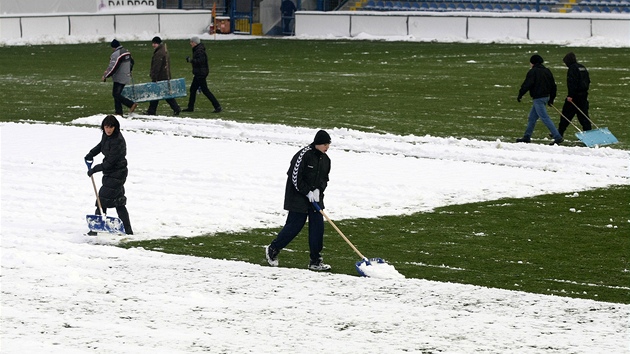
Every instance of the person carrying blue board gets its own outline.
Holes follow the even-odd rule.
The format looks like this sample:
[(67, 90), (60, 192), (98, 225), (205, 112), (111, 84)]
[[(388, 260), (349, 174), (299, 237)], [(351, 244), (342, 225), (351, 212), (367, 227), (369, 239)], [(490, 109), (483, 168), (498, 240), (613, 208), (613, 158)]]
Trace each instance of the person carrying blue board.
[(122, 95), (122, 92), (125, 86), (131, 82), (131, 78), (134, 61), (129, 51), (120, 44), (118, 40), (114, 39), (110, 44), (113, 51), (110, 57), (109, 64), (101, 79), (105, 83), (107, 78), (111, 77), (113, 82), (112, 95), (114, 99), (115, 110), (115, 114), (119, 115), (123, 115), (122, 105), (124, 105), (130, 109), (128, 113), (133, 113), (137, 106), (137, 104)]

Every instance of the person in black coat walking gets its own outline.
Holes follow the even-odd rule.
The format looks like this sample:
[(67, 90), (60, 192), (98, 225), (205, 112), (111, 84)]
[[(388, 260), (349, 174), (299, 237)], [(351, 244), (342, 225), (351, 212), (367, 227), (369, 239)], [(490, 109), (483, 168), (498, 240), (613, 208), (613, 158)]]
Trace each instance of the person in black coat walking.
[(563, 135), (574, 116), (577, 114), (578, 119), (584, 131), (592, 129), (591, 123), (587, 116), (589, 107), (588, 96), (588, 92), (590, 84), (590, 78), (587, 69), (581, 64), (577, 62), (576, 55), (572, 52), (568, 52), (563, 59), (564, 64), (568, 67), (567, 76), (567, 85), (568, 93), (563, 106), (558, 129), (559, 133)]
[(284, 248), (295, 238), (302, 229), (308, 218), (309, 224), (309, 238), (310, 258), (309, 269), (319, 271), (331, 269), (330, 265), (324, 263), (320, 253), (323, 248), (324, 222), (322, 214), (314, 209), (313, 203), (317, 202), (321, 209), (324, 209), (324, 192), (328, 184), (331, 165), (327, 152), (331, 142), (329, 134), (323, 130), (319, 130), (311, 144), (303, 148), (293, 156), (287, 175), (288, 175), (285, 188), (284, 209), (288, 211), (286, 223), (275, 239), (265, 249), (267, 261), (272, 266), (278, 266), (278, 254)]
[(196, 99), (197, 90), (201, 88), (201, 91), (211, 102), (214, 108), (213, 113), (220, 113), (222, 108), (219, 102), (209, 89), (207, 83), (206, 79), (209, 73), (208, 60), (205, 47), (201, 42), (200, 37), (195, 36), (190, 39), (190, 44), (192, 48), (192, 58), (188, 57), (186, 58), (187, 62), (192, 63), (193, 80), (190, 87), (190, 91), (188, 107), (182, 111), (186, 112), (193, 112)]
[[(103, 172), (102, 185), (98, 193), (99, 197), (104, 214), (108, 207), (115, 207), (118, 215), (122, 222), (125, 229), (126, 234), (131, 235), (133, 234), (128, 212), (126, 208), (126, 201), (124, 185), (128, 174), (126, 155), (126, 142), (120, 130), (120, 124), (114, 115), (109, 115), (104, 118), (101, 124), (102, 135), (101, 140), (95, 147), (91, 149), (84, 159), (88, 166), (92, 166), (93, 158), (100, 153), (104, 155), (102, 163), (95, 165), (88, 170), (87, 174), (91, 177), (94, 173)], [(95, 215), (100, 215), (100, 211), (97, 204)], [(90, 231), (88, 235), (96, 235), (96, 232)]]

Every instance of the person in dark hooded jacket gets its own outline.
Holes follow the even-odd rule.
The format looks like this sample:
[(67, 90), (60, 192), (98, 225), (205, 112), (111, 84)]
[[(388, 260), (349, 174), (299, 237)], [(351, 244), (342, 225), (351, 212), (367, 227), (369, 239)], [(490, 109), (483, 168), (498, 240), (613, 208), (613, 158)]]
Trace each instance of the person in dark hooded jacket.
[(554, 77), (550, 70), (543, 65), (544, 60), (539, 54), (533, 54), (530, 59), (531, 68), (528, 72), (518, 94), (517, 101), (521, 102), (522, 98), (528, 91), (533, 100), (533, 104), (528, 117), (528, 124), (523, 137), (516, 140), (518, 142), (529, 143), (538, 119), (542, 121), (552, 134), (554, 140), (551, 145), (560, 144), (563, 140), (548, 114), (546, 109), (546, 105), (552, 106), (557, 93), (557, 87)]
[[(126, 154), (126, 142), (120, 130), (120, 124), (114, 115), (108, 115), (103, 120), (101, 126), (103, 133), (100, 142), (93, 148), (89, 152), (84, 159), (90, 168), (87, 173), (90, 178), (94, 173), (103, 172), (102, 185), (98, 193), (104, 214), (108, 208), (115, 207), (117, 213), (123, 224), (126, 234), (131, 235), (133, 234), (128, 212), (125, 205), (127, 200), (124, 186), (128, 173)], [(104, 155), (102, 163), (92, 166), (93, 160), (100, 152)], [(100, 215), (100, 211), (97, 203), (96, 215)], [(96, 232), (90, 231), (87, 235), (96, 235)]]
[(288, 211), (286, 223), (275, 239), (265, 249), (267, 261), (272, 266), (278, 266), (278, 254), (284, 248), (295, 238), (302, 229), (308, 218), (309, 224), (309, 238), (310, 258), (309, 269), (318, 271), (329, 270), (331, 266), (324, 263), (320, 253), (323, 248), (324, 222), (322, 214), (315, 210), (313, 203), (317, 203), (324, 210), (324, 192), (328, 183), (331, 164), (327, 151), (331, 142), (329, 134), (323, 130), (319, 130), (311, 144), (303, 148), (294, 155), (287, 173), (287, 179), (285, 188), (284, 209)]
[(192, 58), (188, 57), (186, 58), (187, 62), (192, 63), (193, 80), (190, 87), (190, 91), (188, 107), (183, 110), (185, 112), (193, 112), (196, 99), (197, 90), (200, 89), (203, 94), (210, 100), (214, 108), (213, 113), (220, 113), (222, 108), (219, 102), (209, 89), (206, 80), (209, 73), (209, 69), (208, 60), (205, 47), (197, 36), (195, 36), (190, 39), (190, 44), (192, 48)]
[[(588, 117), (589, 104), (588, 99), (588, 92), (590, 84), (590, 78), (587, 69), (581, 64), (577, 62), (576, 55), (572, 52), (568, 52), (563, 59), (564, 64), (568, 67), (567, 76), (567, 85), (568, 93), (562, 108), (562, 115), (559, 122), (558, 129), (559, 133), (563, 135), (574, 116), (577, 114), (578, 119), (584, 131), (592, 129), (591, 123)], [(566, 119), (562, 117), (563, 115)]]

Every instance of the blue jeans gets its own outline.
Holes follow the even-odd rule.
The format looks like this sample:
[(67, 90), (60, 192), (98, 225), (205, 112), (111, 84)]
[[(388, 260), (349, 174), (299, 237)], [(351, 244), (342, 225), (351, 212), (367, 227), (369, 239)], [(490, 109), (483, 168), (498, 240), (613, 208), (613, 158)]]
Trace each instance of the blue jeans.
[(289, 211), (285, 225), (274, 240), (270, 244), (271, 248), (279, 251), (285, 247), (299, 234), (306, 222), (308, 217), (309, 222), (309, 239), (310, 257), (311, 261), (315, 261), (319, 260), (323, 246), (324, 223), (322, 214), (316, 211), (312, 208), (309, 208), (309, 214)]
[(538, 119), (538, 117), (549, 130), (553, 136), (554, 140), (558, 140), (562, 139), (562, 135), (559, 133), (547, 112), (546, 106), (549, 100), (549, 96), (540, 98), (533, 99), (533, 105), (530, 111), (528, 118), (528, 124), (523, 138), (531, 138)]

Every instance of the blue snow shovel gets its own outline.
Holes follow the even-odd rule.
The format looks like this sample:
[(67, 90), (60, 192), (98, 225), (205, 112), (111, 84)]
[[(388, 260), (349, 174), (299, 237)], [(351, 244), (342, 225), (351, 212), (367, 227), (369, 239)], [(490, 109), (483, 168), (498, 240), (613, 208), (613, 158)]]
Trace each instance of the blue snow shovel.
[(578, 139), (584, 143), (587, 147), (591, 147), (595, 146), (612, 144), (618, 142), (617, 138), (606, 128), (599, 128), (591, 121), (589, 117), (584, 114), (575, 103), (570, 102), (575, 106), (579, 112), (587, 118), (596, 128), (591, 130), (585, 131), (580, 130), (580, 128), (570, 120), (562, 114), (562, 112), (552, 105), (551, 106), (560, 114), (562, 118), (566, 120), (574, 126), (578, 131), (575, 135)]
[(312, 202), (313, 205), (316, 211), (320, 212), (339, 234), (357, 254), (357, 255), (363, 259), (355, 263), (355, 267), (360, 276), (367, 277), (369, 276), (360, 268), (364, 265), (370, 266), (374, 263), (386, 263), (384, 259), (378, 258), (371, 258), (369, 259), (364, 256), (351, 242), (335, 224), (328, 216), (320, 207), (317, 202)]
[(607, 127), (600, 128), (577, 106), (572, 100), (571, 102), (580, 113), (589, 120), (590, 123), (595, 126), (596, 129), (576, 133), (576, 137), (585, 143), (589, 147), (599, 145), (604, 145), (613, 144), (618, 142), (617, 138), (609, 131)]
[[(119, 218), (115, 217), (109, 217), (104, 214), (94, 179), (93, 175), (90, 176), (96, 197), (99, 210), (102, 215), (86, 215), (86, 220), (90, 231), (99, 232), (104, 232), (112, 234), (126, 234), (123, 223)], [(88, 172), (91, 168), (92, 162), (85, 161), (88, 168)]]

